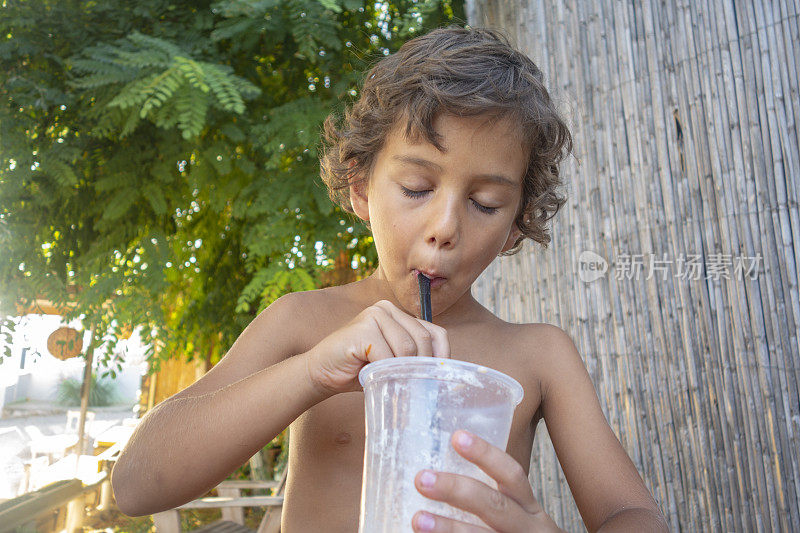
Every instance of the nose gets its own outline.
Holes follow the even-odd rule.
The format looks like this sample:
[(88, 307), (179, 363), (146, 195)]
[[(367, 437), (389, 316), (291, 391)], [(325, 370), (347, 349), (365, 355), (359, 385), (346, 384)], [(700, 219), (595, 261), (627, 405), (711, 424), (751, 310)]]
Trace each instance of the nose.
[(446, 249), (454, 247), (458, 240), (461, 227), (461, 219), (462, 215), (460, 207), (456, 198), (448, 198), (444, 197), (429, 203), (430, 210), (427, 217), (426, 238), (426, 242), (434, 247)]

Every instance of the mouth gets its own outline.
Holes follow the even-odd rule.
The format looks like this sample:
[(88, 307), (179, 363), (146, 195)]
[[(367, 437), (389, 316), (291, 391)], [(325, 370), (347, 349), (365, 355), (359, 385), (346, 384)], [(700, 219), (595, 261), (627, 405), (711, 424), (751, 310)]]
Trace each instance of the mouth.
[(423, 275), (430, 280), (430, 285), (432, 289), (439, 287), (447, 281), (447, 277), (439, 276), (436, 273), (428, 270), (423, 270), (413, 269), (412, 272), (416, 282), (417, 275)]

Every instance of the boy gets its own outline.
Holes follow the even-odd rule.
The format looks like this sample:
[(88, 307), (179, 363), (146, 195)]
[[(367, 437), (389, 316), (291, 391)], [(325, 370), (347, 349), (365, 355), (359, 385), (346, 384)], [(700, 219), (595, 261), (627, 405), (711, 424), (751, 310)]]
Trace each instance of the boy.
[[(555, 191), (559, 182), (558, 163), (570, 151), (571, 135), (553, 107), (537, 67), (495, 32), (454, 27), (436, 30), (406, 43), (397, 54), (381, 60), (367, 75), (362, 94), (339, 130), (330, 117), (326, 123), (322, 173), (333, 199), (370, 225), (378, 255), (378, 268), (369, 278), (343, 286), (284, 296), (255, 318), (220, 363), (199, 381), (156, 407), (145, 417), (115, 467), (112, 479), (119, 507), (127, 514), (140, 515), (175, 507), (207, 492), (291, 423), (289, 470), (282, 519), (282, 532), (352, 532), (357, 531), (364, 447), (364, 397), (356, 375), (366, 363), (384, 358), (422, 355), (457, 358), (497, 369), (517, 379), (525, 389), (524, 401), (517, 407), (506, 453), (463, 431), (453, 433), (453, 447), (497, 481), (499, 490), (458, 475), (423, 471), (414, 480), (420, 493), (476, 514), (496, 532), (559, 530), (535, 499), (527, 475), (536, 425), (543, 417), (587, 530), (666, 531), (665, 520), (633, 465), (606, 422), (592, 384), (574, 344), (560, 328), (544, 324), (512, 324), (503, 322), (474, 300), (469, 287), (497, 254), (515, 251), (526, 236), (546, 246), (550, 238), (544, 226), (565, 201)], [(420, 512), (413, 519), (414, 531), (485, 531)], [(417, 275), (431, 277), (434, 324), (419, 320)]]

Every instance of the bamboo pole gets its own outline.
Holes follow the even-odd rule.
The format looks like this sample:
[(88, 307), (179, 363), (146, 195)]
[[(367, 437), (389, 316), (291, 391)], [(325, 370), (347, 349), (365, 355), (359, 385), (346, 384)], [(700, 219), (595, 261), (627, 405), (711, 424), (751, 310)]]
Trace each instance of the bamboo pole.
[[(533, 0), (519, 3), (478, 0), (467, 3), (471, 21), (487, 21), (506, 28), (540, 67), (557, 99), (564, 98), (580, 165), (569, 159), (563, 166), (570, 200), (552, 224), (554, 242), (546, 253), (528, 246), (523, 257), (502, 258), (476, 283), (475, 296), (508, 321), (553, 322), (575, 338), (611, 426), (634, 461), (675, 529), (697, 531), (756, 531), (800, 529), (800, 348), (800, 293), (798, 289), (800, 160), (797, 124), (800, 117), (798, 2), (734, 3), (729, 0), (588, 3)], [(546, 508), (569, 531), (581, 527), (562, 474), (542, 433), (534, 444), (531, 477)], [(699, 278), (615, 278), (611, 274), (626, 252), (671, 257), (697, 253), (701, 269)], [(713, 258), (761, 256), (756, 278), (710, 276)], [(597, 251), (609, 261), (609, 275), (589, 285), (578, 280), (574, 265), (583, 250)]]

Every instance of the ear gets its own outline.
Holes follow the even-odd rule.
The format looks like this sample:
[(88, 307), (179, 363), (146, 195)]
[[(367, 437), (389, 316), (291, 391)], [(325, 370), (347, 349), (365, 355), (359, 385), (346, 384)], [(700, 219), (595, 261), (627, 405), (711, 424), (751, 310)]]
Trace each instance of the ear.
[(501, 253), (504, 253), (513, 248), (517, 241), (519, 237), (523, 235), (522, 231), (519, 230), (516, 223), (514, 223), (509, 233), (507, 240), (504, 244)]
[[(501, 253), (504, 253), (513, 248), (517, 241), (523, 234), (523, 233), (519, 228), (515, 220), (512, 224), (507, 240), (504, 244)], [(525, 216), (525, 224), (529, 224), (530, 220), (530, 215), (528, 212)]]
[[(368, 183), (364, 180), (360, 180), (353, 182), (353, 178), (358, 178), (351, 175), (351, 183), (349, 187), (349, 194), (352, 207), (355, 214), (365, 222), (369, 222), (368, 193)], [(354, 166), (355, 162), (351, 161), (349, 167), (351, 168)]]

